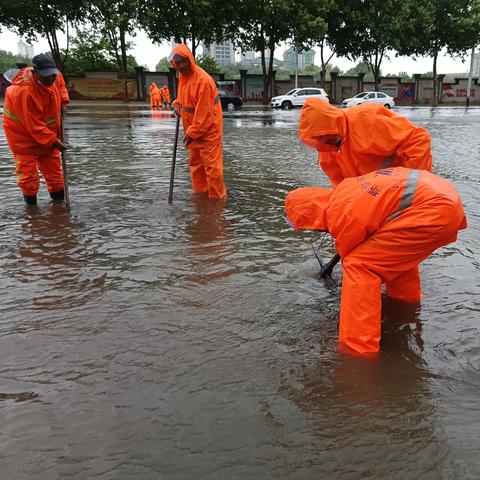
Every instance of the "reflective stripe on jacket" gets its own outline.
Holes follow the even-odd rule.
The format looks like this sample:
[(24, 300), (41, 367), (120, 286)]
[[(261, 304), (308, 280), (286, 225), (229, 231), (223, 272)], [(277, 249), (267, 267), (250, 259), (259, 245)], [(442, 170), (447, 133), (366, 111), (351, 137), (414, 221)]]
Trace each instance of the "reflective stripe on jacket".
[(6, 137), (12, 152), (22, 154), (30, 154), (39, 155), (51, 152), (55, 143), (59, 140), (61, 107), (61, 91), (56, 84), (48, 87), (39, 84), (34, 77), (32, 68), (24, 68), (14, 79), (11, 86), (7, 88), (5, 96), (3, 122)]
[[(425, 171), (397, 167), (377, 171), (357, 177), (344, 179), (333, 191), (315, 187), (300, 188), (290, 192), (286, 200), (286, 213), (295, 228), (311, 229), (330, 232), (335, 239), (337, 251), (343, 259), (356, 247), (365, 241), (385, 224), (400, 219), (405, 212), (410, 211), (408, 224), (403, 228), (411, 228), (422, 225), (438, 225), (440, 229), (448, 219), (438, 217), (438, 205), (448, 204), (462, 213), (458, 216), (463, 219), (458, 226), (459, 230), (466, 228), (466, 220), (461, 201), (455, 189), (449, 181)], [(421, 214), (415, 215), (415, 211), (422, 210)]]

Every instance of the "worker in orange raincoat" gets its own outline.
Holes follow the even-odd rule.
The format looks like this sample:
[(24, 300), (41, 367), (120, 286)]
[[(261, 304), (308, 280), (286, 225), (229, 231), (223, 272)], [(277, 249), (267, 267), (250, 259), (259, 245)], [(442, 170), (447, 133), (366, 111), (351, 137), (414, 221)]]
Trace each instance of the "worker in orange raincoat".
[(343, 180), (333, 190), (313, 187), (299, 188), (289, 193), (285, 202), (286, 215), (295, 228), (327, 231), (335, 238), (336, 248), (341, 257), (343, 267), (339, 335), (339, 341), (359, 353), (379, 352), (381, 332), (381, 285), (385, 283), (388, 296), (407, 302), (418, 302), (421, 298), (420, 279), (418, 265), (435, 250), (456, 240), (458, 231), (467, 227), (462, 203), (454, 187), (447, 181), (426, 171), (395, 167), (376, 171), (360, 176)]
[(159, 88), (154, 81), (150, 85), (149, 89), (150, 97), (150, 104), (152, 108), (161, 108), (162, 105), (161, 92), (160, 88)]
[(311, 98), (306, 100), (300, 114), (299, 133), (301, 141), (318, 150), (320, 165), (335, 186), (345, 178), (358, 176), (376, 170), (393, 166), (399, 166), (430, 171), (432, 162), (430, 136), (426, 129), (413, 124), (407, 119), (378, 104), (364, 104), (345, 109), (340, 109), (320, 99)]
[(169, 87), (165, 84), (162, 85), (161, 90), (163, 103), (163, 107), (166, 109), (170, 109), (171, 103), (171, 97)]
[(53, 201), (64, 201), (64, 187), (63, 174), (61, 166), (61, 150), (67, 148), (61, 137), (61, 110), (69, 101), (68, 93), (65, 87), (65, 83), (53, 60), (48, 56), (41, 54), (32, 58), (33, 67), (22, 68), (12, 81), (12, 85), (6, 90), (4, 106), (3, 125), (9, 146), (14, 156), (16, 167), (17, 182), (23, 193), (26, 205), (36, 205), (38, 192), (40, 184), (38, 170), (42, 173), (47, 185), (48, 190)]
[(191, 52), (186, 44), (179, 44), (172, 51), (169, 59), (179, 74), (179, 81), (178, 96), (173, 103), (175, 110), (181, 114), (182, 121), (185, 134), (183, 142), (189, 153), (189, 165), (193, 190), (198, 193), (205, 192), (211, 198), (221, 198), (226, 196), (227, 191), (224, 183), (223, 172), (222, 145), (223, 121), (222, 110), (219, 96), (213, 78), (197, 65)]

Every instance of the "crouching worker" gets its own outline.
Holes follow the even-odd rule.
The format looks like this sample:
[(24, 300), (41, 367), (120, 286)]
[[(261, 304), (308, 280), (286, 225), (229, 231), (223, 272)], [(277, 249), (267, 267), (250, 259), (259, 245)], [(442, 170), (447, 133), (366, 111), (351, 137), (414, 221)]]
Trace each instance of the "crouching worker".
[(446, 180), (425, 171), (394, 167), (343, 180), (334, 190), (313, 187), (299, 188), (289, 193), (284, 204), (287, 216), (295, 228), (329, 232), (335, 238), (336, 248), (342, 259), (343, 272), (339, 332), (339, 341), (354, 350), (361, 353), (378, 352), (380, 348), (381, 326), (381, 286), (385, 283), (388, 296), (407, 302), (418, 302), (421, 298), (420, 279), (418, 265), (438, 248), (455, 241), (459, 230), (465, 229), (467, 225), (462, 203), (454, 187)]
[(64, 188), (63, 173), (61, 167), (61, 150), (67, 148), (60, 138), (61, 124), (61, 110), (63, 101), (63, 91), (56, 82), (58, 71), (54, 62), (47, 55), (38, 55), (32, 59), (33, 68), (23, 68), (13, 80), (11, 85), (6, 91), (4, 106), (3, 125), (8, 143), (15, 158), (17, 182), (22, 191), (27, 205), (36, 205), (38, 192), (40, 183), (38, 169), (43, 174), (51, 197), (55, 201), (64, 201)]

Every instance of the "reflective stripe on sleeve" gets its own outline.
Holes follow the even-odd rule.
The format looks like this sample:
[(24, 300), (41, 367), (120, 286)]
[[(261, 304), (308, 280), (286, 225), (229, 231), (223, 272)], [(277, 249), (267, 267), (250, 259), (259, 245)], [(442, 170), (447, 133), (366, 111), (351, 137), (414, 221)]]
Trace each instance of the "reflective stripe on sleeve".
[(47, 126), (49, 126), (56, 123), (56, 118), (54, 117), (52, 118), (46, 119), (45, 122)]
[(216, 105), (220, 100), (220, 98), (218, 94), (214, 99), (214, 105)]
[(391, 221), (398, 217), (402, 212), (412, 204), (414, 196), (416, 191), (418, 180), (419, 180), (420, 170), (409, 169), (407, 181), (403, 192), (398, 211), (391, 215), (387, 220), (387, 222)]
[(5, 114), (12, 120), (18, 123), (20, 122), (19, 118), (14, 114), (11, 112), (4, 106), (3, 109)]

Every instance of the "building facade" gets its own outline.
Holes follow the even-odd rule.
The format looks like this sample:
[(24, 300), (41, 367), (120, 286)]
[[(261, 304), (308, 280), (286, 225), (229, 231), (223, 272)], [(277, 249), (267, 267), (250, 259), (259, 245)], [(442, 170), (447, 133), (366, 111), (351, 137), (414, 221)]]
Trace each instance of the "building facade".
[(216, 60), (217, 64), (222, 65), (231, 64), (235, 63), (235, 52), (233, 43), (230, 41), (226, 41), (221, 43), (213, 43), (209, 45), (202, 44), (203, 50), (204, 55), (208, 55)]
[(473, 56), (473, 64), (472, 75), (475, 76), (480, 76), (480, 49), (479, 51), (475, 52)]
[(17, 44), (17, 55), (28, 58), (32, 58), (34, 55), (34, 50), (32, 46), (28, 44), (21, 40), (19, 40)]
[[(314, 63), (315, 51), (311, 49), (310, 50), (300, 51), (298, 53), (298, 61), (297, 66), (299, 70), (305, 69), (305, 67)], [(291, 68), (295, 68), (296, 50), (292, 47), (285, 51), (283, 56), (284, 58), (284, 62), (285, 66)]]

